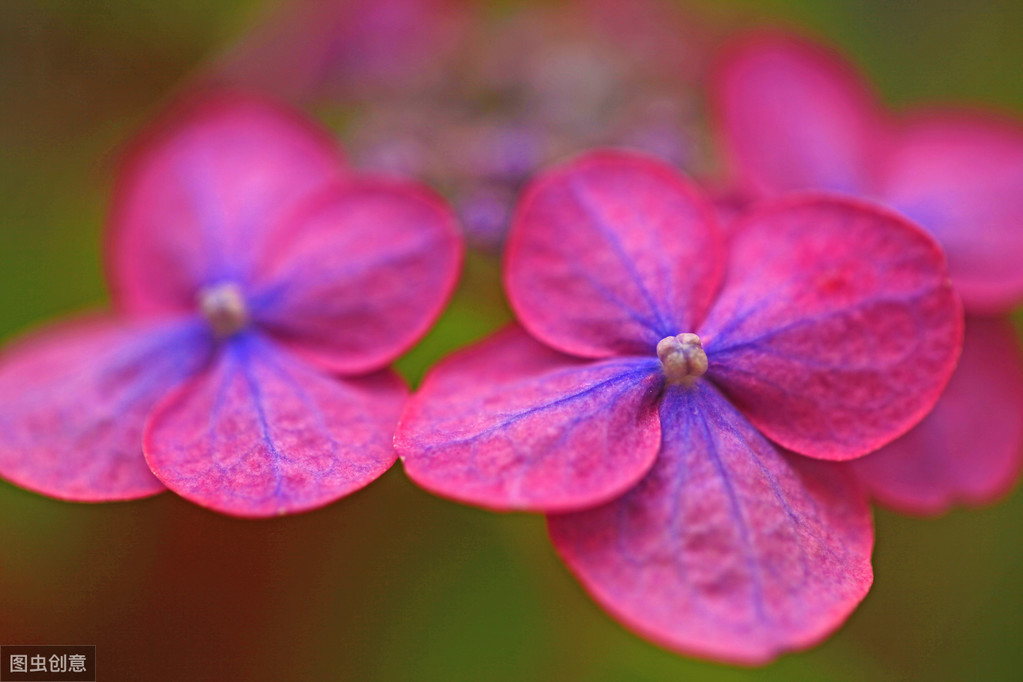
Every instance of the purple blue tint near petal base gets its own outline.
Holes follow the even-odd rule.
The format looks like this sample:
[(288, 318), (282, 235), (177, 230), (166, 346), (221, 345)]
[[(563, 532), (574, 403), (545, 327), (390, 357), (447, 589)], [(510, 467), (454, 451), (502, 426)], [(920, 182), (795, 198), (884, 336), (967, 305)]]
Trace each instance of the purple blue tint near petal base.
[(112, 212), (109, 264), (116, 299), (125, 313), (145, 313), (192, 310), (196, 288), (220, 281), (248, 277), (252, 267), (249, 256), (273, 237), (274, 230), (294, 228), (285, 219), (304, 198), (345, 176), (341, 152), (329, 135), (294, 112), (264, 98), (236, 93), (221, 93), (184, 99), (138, 140), (119, 173)]
[(129, 500), (162, 492), (165, 487), (152, 475), (143, 457), (141, 442), (144, 422), (149, 411), (168, 389), (183, 381), (208, 360), (210, 338), (198, 323), (190, 320), (139, 322), (118, 321), (108, 317), (90, 317), (52, 327), (25, 339), (0, 357), (0, 475), (13, 483), (56, 498), (80, 501)]
[(210, 369), (156, 407), (144, 434), (144, 453), (155, 474), (173, 491), (206, 507), (236, 516), (263, 517), (317, 508), (369, 484), (387, 470), (396, 459), (391, 439), (407, 391), (399, 378), (387, 371), (361, 378), (338, 379), (327, 375), (248, 333), (231, 340)]
[(936, 407), (918, 426), (898, 440), (874, 453), (850, 463), (854, 470), (877, 500), (887, 506), (906, 513), (919, 514), (939, 513), (958, 503), (981, 504), (989, 502), (1006, 493), (1018, 479), (1023, 465), (1023, 359), (1013, 327), (1005, 320), (968, 316), (963, 354), (957, 369)]
[(263, 248), (252, 282), (253, 316), (278, 342), (329, 371), (353, 374), (378, 369), (397, 357), (426, 332), (443, 308), (458, 279), (462, 246), (453, 216), (440, 197), (414, 184), (379, 180), (354, 179), (317, 196), (294, 216), (293, 229), (282, 232)]
[(763, 663), (783, 652), (816, 643), (839, 626), (866, 594), (871, 584), (872, 523), (866, 497), (847, 473), (832, 465), (781, 454), (707, 382), (691, 389), (670, 387), (660, 408), (663, 443), (656, 467), (634, 490), (615, 502), (593, 510), (549, 517), (550, 534), (559, 553), (594, 598), (626, 625), (658, 643), (682, 653), (745, 664)]
[(656, 403), (664, 379), (656, 358), (626, 358), (589, 362), (558, 353), (535, 341), (519, 327), (511, 327), (483, 343), (456, 354), (433, 369), (407, 407), (394, 442), (411, 479), (432, 492), (493, 509), (572, 510), (603, 503), (633, 486), (653, 465), (660, 439)]

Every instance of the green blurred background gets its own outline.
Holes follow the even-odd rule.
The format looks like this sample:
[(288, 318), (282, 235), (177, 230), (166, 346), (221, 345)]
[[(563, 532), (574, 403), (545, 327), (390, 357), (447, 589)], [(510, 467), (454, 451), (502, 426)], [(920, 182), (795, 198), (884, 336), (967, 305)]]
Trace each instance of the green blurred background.
[[(552, 554), (540, 516), (491, 514), (439, 500), (413, 487), (398, 467), (363, 491), (317, 512), (265, 522), (239, 521), (208, 512), (168, 494), (140, 502), (77, 506), (40, 497), (0, 482), (0, 644), (97, 644), (100, 680), (263, 679), (502, 680), (1023, 679), (1023, 493), (1017, 491), (999, 504), (925, 521), (878, 512), (874, 590), (842, 630), (822, 646), (753, 671), (697, 662), (664, 652), (623, 630), (590, 601)], [(104, 301), (100, 239), (114, 151), (172, 89), (259, 16), (260, 0), (3, 0), (0, 4), (0, 337), (7, 339), (46, 318)], [(741, 24), (767, 19), (800, 25), (840, 45), (864, 67), (895, 106), (924, 101), (984, 103), (1023, 117), (1023, 3), (970, 0), (820, 0), (711, 3), (694, 3), (716, 23)], [(467, 264), (466, 280), (438, 329), (399, 365), (414, 381), (436, 357), (498, 326), (505, 318), (495, 263), (479, 256)]]

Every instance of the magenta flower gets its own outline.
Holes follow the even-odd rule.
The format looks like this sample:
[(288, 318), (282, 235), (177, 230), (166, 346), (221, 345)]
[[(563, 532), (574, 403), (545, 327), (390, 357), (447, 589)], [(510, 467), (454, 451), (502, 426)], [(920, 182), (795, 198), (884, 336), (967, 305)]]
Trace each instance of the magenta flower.
[(410, 478), (435, 493), (491, 509), (547, 512), (556, 549), (594, 597), (625, 624), (662, 645), (691, 654), (744, 663), (764, 662), (783, 651), (810, 645), (837, 627), (866, 593), (871, 582), (872, 527), (867, 500), (847, 469), (816, 460), (846, 460), (869, 452), (910, 428), (932, 407), (956, 364), (962, 333), (961, 307), (947, 279), (940, 249), (926, 234), (898, 216), (852, 200), (805, 196), (768, 206), (736, 227), (726, 246), (710, 206), (674, 169), (654, 159), (616, 151), (584, 156), (539, 178), (520, 202), (506, 252), (504, 284), (521, 323), (435, 366), (405, 409), (394, 441)]
[(760, 34), (741, 40), (721, 63), (714, 82), (720, 127), (738, 186), (752, 197), (761, 198), (801, 189), (835, 190), (883, 202), (929, 229), (946, 250), (951, 277), (967, 308), (966, 341), (961, 366), (937, 408), (916, 430), (877, 454), (857, 461), (854, 467), (880, 502), (909, 513), (938, 513), (958, 502), (985, 503), (1008, 491), (1023, 470), (1023, 358), (1009, 323), (980, 316), (1004, 313), (1023, 299), (1023, 126), (978, 112), (923, 110), (896, 117), (883, 110), (873, 92), (850, 66), (824, 48), (787, 36)]
[(408, 390), (386, 365), (421, 336), (440, 312), (456, 281), (461, 248), (449, 210), (429, 192), (408, 184), (368, 179), (346, 179), (340, 151), (329, 137), (294, 114), (262, 100), (234, 93), (188, 100), (139, 141), (118, 177), (109, 240), (109, 271), (118, 311), (63, 323), (25, 339), (0, 356), (0, 475), (13, 483), (61, 499), (87, 501), (122, 500), (152, 495), (167, 487), (202, 506), (238, 516), (266, 516), (312, 509), (363, 487), (387, 470), (396, 458), (390, 440)]

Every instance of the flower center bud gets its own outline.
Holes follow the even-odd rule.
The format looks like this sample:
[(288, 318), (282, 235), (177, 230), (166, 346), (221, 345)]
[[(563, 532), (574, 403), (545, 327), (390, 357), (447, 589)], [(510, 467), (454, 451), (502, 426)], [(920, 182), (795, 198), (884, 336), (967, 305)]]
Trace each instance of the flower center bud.
[(656, 349), (657, 355), (661, 362), (664, 373), (669, 383), (691, 386), (708, 370), (708, 359), (698, 335), (691, 333), (683, 333), (678, 335), (664, 338), (657, 345)]
[(199, 308), (216, 336), (221, 337), (231, 336), (243, 328), (248, 323), (248, 314), (243, 294), (239, 286), (230, 282), (218, 284), (202, 289), (198, 296)]

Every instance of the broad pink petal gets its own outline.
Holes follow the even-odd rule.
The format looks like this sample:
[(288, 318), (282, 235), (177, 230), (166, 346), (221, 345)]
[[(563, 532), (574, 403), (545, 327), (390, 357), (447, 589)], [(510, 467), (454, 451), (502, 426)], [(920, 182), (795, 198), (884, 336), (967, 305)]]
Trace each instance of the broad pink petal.
[(450, 357), (432, 369), (404, 412), (394, 441), (410, 479), (432, 492), (457, 500), (499, 510), (565, 511), (603, 503), (632, 487), (652, 466), (660, 440), (656, 404), (663, 378), (656, 359), (629, 358), (590, 362), (566, 356), (545, 347), (516, 325)]
[(453, 214), (439, 197), (412, 184), (378, 180), (357, 180), (327, 191), (294, 220), (295, 229), (268, 243), (253, 282), (252, 317), (282, 343), (321, 367), (346, 374), (367, 372), (384, 366), (415, 343), (437, 319), (458, 281), (463, 246)]
[(952, 373), (961, 348), (963, 323), (960, 303), (948, 280), (940, 247), (924, 231), (898, 215), (865, 202), (809, 194), (763, 206), (737, 225), (731, 236), (731, 258), (724, 288), (700, 334), (710, 361), (709, 375), (768, 437), (787, 448), (821, 459), (840, 460), (861, 456), (884, 445), (919, 422), (934, 405)]
[(821, 189), (859, 194), (871, 189), (875, 150), (882, 144), (885, 129), (873, 94), (852, 67), (824, 48), (792, 36), (757, 32), (738, 41), (721, 62), (713, 77), (713, 94), (720, 135), (734, 171), (741, 183), (765, 195), (805, 189)]
[(184, 497), (210, 509), (241, 517), (265, 517), (308, 510), (327, 504), (369, 484), (387, 470), (396, 459), (391, 440), (407, 391), (401, 380), (389, 371), (354, 379), (336, 379), (288, 355), (257, 336), (245, 335), (233, 338), (206, 372), (181, 388), (155, 408), (146, 428), (142, 444), (150, 467), (166, 486)]
[(873, 541), (871, 517), (866, 497), (849, 473), (836, 465), (781, 454), (706, 381), (691, 389), (669, 388), (660, 409), (663, 445), (656, 466), (638, 486), (622, 498), (597, 509), (548, 518), (551, 535), (559, 554), (596, 600), (626, 626), (664, 646), (686, 654), (743, 664), (765, 663), (783, 652), (810, 646), (837, 628), (868, 592), (872, 579), (870, 557)]
[(505, 280), (508, 296), (523, 325), (540, 340), (561, 351), (584, 357), (603, 357), (623, 353), (651, 354), (660, 339), (694, 329), (704, 316), (719, 282), (723, 258), (722, 241), (712, 210), (695, 189), (671, 167), (653, 158), (626, 152), (606, 151), (589, 153), (542, 175), (528, 190), (519, 205), (506, 247)]
[(151, 473), (142, 455), (142, 426), (153, 405), (202, 366), (209, 354), (209, 339), (201, 325), (187, 320), (131, 322), (105, 316), (91, 316), (47, 328), (20, 341), (0, 356), (0, 476), (18, 485), (62, 500), (99, 501), (134, 499), (164, 491), (164, 487)]
[(178, 104), (137, 140), (118, 176), (113, 207), (110, 252), (111, 279), (119, 305), (132, 313), (191, 310), (199, 287), (226, 279), (244, 280), (249, 273), (252, 254), (297, 202), (342, 176), (342, 158), (336, 144), (325, 131), (319, 130), (292, 111), (256, 96), (230, 92), (195, 96)]
[(976, 113), (935, 112), (916, 116), (905, 124), (887, 160), (881, 192), (886, 200), (934, 234), (944, 247), (948, 257), (950, 274), (968, 310), (980, 312), (1003, 312), (1023, 301), (1023, 141), (1023, 128), (1019, 124)]
[(880, 503), (902, 512), (916, 514), (938, 514), (959, 503), (975, 505), (990, 502), (1006, 493), (1017, 481), (1023, 468), (1023, 360), (1016, 335), (1007, 320), (972, 317), (967, 318), (963, 353), (956, 371), (933, 411), (912, 431), (880, 450), (849, 464)]

